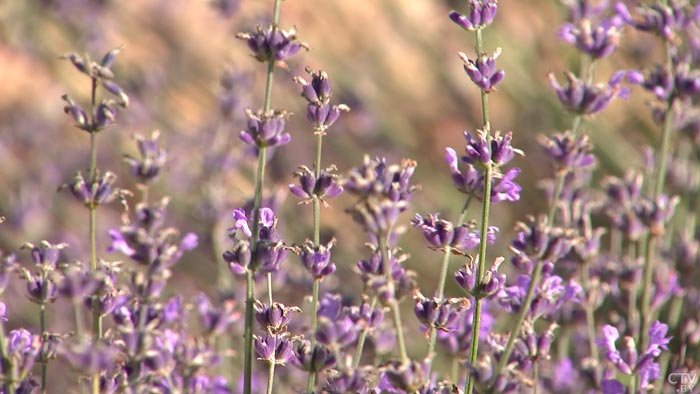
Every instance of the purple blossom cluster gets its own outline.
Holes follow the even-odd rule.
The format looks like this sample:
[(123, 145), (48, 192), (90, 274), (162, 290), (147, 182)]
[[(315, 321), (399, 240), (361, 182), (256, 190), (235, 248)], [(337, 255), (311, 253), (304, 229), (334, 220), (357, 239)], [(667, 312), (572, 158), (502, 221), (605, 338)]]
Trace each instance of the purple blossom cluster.
[[(308, 77), (286, 75), (303, 69), (294, 63), (308, 46), (297, 39), (296, 29), (280, 28), (281, 0), (274, 0), (271, 21), (237, 37), (244, 40), (253, 59), (264, 66), (265, 85), (259, 109), (244, 109), (236, 91), (249, 87), (241, 76), (228, 69), (222, 79), (221, 116), (227, 123), (224, 139), (256, 153), (252, 164), (216, 149), (203, 153), (220, 172), (236, 166), (254, 179), (227, 198), (208, 202), (217, 225), (205, 230), (197, 220), (177, 227), (168, 216), (172, 205), (186, 204), (175, 191), (168, 197), (158, 185), (172, 161), (184, 160), (161, 147), (160, 131), (134, 136), (136, 153), (123, 154), (124, 171), (103, 169), (97, 147), (111, 130), (124, 127), (117, 119), (132, 101), (112, 68), (121, 49), (110, 50), (97, 62), (73, 52), (63, 56), (89, 83), (89, 103), (63, 94), (65, 115), (89, 138), (89, 164), (61, 186), (78, 212), (84, 212), (86, 251), (63, 242), (24, 242), (15, 253), (0, 253), (0, 394), (54, 393), (52, 378), (70, 375), (70, 392), (118, 394), (163, 393), (222, 394), (284, 393), (365, 394), (582, 393), (633, 394), (660, 392), (670, 383), (678, 393), (694, 389), (700, 351), (700, 215), (700, 117), (697, 106), (700, 83), (700, 7), (681, 0), (655, 2), (631, 12), (625, 4), (588, 0), (563, 0), (569, 16), (558, 31), (558, 39), (571, 46), (580, 64), (577, 71), (564, 70), (565, 84), (551, 71), (538, 82), (551, 88), (552, 107), (563, 109), (558, 132), (536, 138), (550, 171), (542, 170), (540, 205), (525, 206), (526, 181), (518, 131), (499, 131), (501, 119), (489, 112), (489, 100), (508, 89), (501, 48), (487, 49), (490, 28), (497, 24), (498, 0), (470, 0), (465, 11), (451, 11), (447, 17), (477, 42), (473, 55), (459, 52), (471, 91), (480, 98), (480, 119), (464, 134), (462, 149), (444, 148), (446, 167), (437, 176), (459, 193), (439, 192), (439, 204), (460, 203), (421, 214), (418, 160), (391, 160), (392, 154), (357, 156), (358, 165), (324, 164), (323, 143), (348, 143), (330, 128), (342, 126), (350, 106), (336, 101), (350, 97), (343, 83), (332, 85), (328, 72), (305, 67)], [(597, 121), (612, 106), (638, 92), (649, 95), (650, 118), (659, 126), (658, 143), (642, 153), (644, 166), (634, 165), (622, 175), (601, 173)], [(627, 30), (654, 34), (666, 56), (656, 64), (637, 64), (638, 69), (597, 68), (625, 48)], [(285, 203), (273, 189), (268, 174), (285, 168), (267, 154), (274, 148), (283, 156), (293, 138), (315, 148), (311, 163), (300, 163), (284, 183), (298, 204)], [(272, 108), (274, 75), (297, 83), (308, 131), (290, 130), (292, 111)], [(217, 285), (191, 294), (179, 285), (192, 269), (204, 271), (218, 267)], [(362, 235), (353, 238), (351, 226), (341, 227), (332, 207), (342, 203)], [(227, 17), (244, 5), (234, 1), (215, 1), (212, 6)], [(506, 213), (519, 219), (513, 229), (494, 225)], [(20, 297), (30, 302), (32, 319), (21, 315)], [(611, 72), (607, 82), (596, 83), (600, 69)], [(227, 133), (244, 123), (237, 140)], [(366, 247), (348, 251), (359, 237)], [(199, 265), (182, 267), (187, 256)]]

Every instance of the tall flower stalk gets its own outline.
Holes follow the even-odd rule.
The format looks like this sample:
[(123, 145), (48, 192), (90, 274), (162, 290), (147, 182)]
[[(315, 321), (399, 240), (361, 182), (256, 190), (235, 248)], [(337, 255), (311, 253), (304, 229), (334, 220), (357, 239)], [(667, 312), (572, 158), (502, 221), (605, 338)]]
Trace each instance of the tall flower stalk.
[[(285, 144), (290, 140), (289, 134), (283, 133), (285, 112), (271, 110), (272, 87), (276, 62), (282, 61), (298, 52), (303, 45), (295, 41), (295, 30), (285, 31), (279, 28), (281, 0), (274, 0), (272, 22), (267, 28), (258, 27), (254, 33), (239, 33), (237, 37), (246, 40), (254, 58), (261, 62), (267, 63), (265, 91), (262, 111), (257, 113), (247, 112), (248, 122), (248, 129), (241, 132), (240, 137), (244, 143), (255, 146), (258, 157), (252, 213), (252, 229), (251, 250), (258, 250), (260, 240), (261, 209), (268, 147)], [(256, 261), (258, 255), (253, 253), (251, 264), (245, 271), (246, 281), (244, 378), (244, 394), (250, 394), (252, 389), (253, 345), (253, 322), (255, 295), (255, 267), (262, 262)], [(267, 296), (269, 305), (272, 305), (272, 271), (268, 271), (267, 276)], [(272, 363), (271, 369), (277, 363)]]
[[(75, 122), (75, 127), (85, 131), (90, 135), (90, 158), (87, 179), (80, 173), (67, 185), (75, 197), (88, 208), (88, 225), (90, 256), (90, 272), (94, 274), (97, 270), (96, 211), (99, 205), (115, 198), (115, 192), (111, 188), (116, 177), (108, 171), (101, 175), (97, 166), (97, 133), (115, 122), (117, 114), (116, 106), (127, 107), (129, 100), (122, 88), (112, 80), (114, 76), (111, 68), (120, 49), (116, 48), (105, 54), (99, 63), (92, 61), (89, 57), (71, 53), (63, 56), (72, 63), (77, 70), (89, 77), (91, 81), (89, 114), (68, 95), (64, 95), (63, 99), (66, 103), (64, 111), (72, 117)], [(91, 332), (93, 341), (99, 340), (102, 336), (102, 317), (99, 305), (99, 295), (94, 295), (92, 299), (92, 327)], [(109, 99), (102, 99), (98, 104), (97, 93), (99, 85), (103, 87), (106, 91), (117, 97), (117, 100)], [(99, 373), (92, 376), (92, 393), (99, 393)]]
[[(316, 72), (306, 69), (311, 77), (310, 83), (299, 76), (294, 80), (302, 86), (301, 94), (307, 101), (307, 118), (312, 124), (316, 140), (314, 168), (313, 172), (303, 165), (295, 175), (299, 178), (299, 185), (291, 184), (289, 190), (298, 197), (303, 198), (302, 203), (312, 202), (313, 206), (313, 239), (297, 249), (304, 265), (313, 277), (312, 301), (311, 310), (311, 333), (310, 344), (311, 349), (316, 349), (316, 333), (318, 325), (318, 307), (320, 283), (323, 278), (335, 271), (335, 266), (330, 260), (330, 251), (333, 245), (333, 240), (327, 245), (320, 245), (320, 226), (321, 204), (328, 206), (326, 199), (334, 197), (341, 193), (343, 189), (337, 182), (337, 176), (332, 173), (335, 167), (330, 167), (324, 170), (321, 166), (323, 137), (327, 134), (327, 130), (338, 118), (341, 112), (350, 110), (345, 104), (331, 105), (330, 100), (332, 94), (330, 81), (326, 73), (322, 71)], [(310, 368), (307, 383), (307, 393), (311, 394), (314, 390), (316, 381), (317, 370)]]
[[(475, 36), (476, 60), (470, 60), (464, 53), (459, 54), (465, 64), (465, 70), (474, 83), (479, 87), (481, 96), (482, 128), (484, 141), (487, 147), (492, 145), (492, 139), (488, 103), (488, 94), (493, 91), (495, 85), (501, 81), (505, 74), (502, 70), (496, 70), (495, 60), (500, 54), (500, 48), (491, 56), (484, 51), (482, 30), (492, 23), (497, 11), (497, 0), (472, 0), (470, 4), (469, 15), (462, 15), (455, 11), (450, 14), (450, 18), (456, 23), (468, 31), (473, 31)], [(492, 184), (494, 177), (494, 165), (490, 151), (489, 156), (483, 162), (483, 183), (482, 206), (480, 221), (480, 239), (476, 270), (476, 282), (479, 286), (483, 283), (486, 270), (486, 255), (487, 251), (490, 207), (492, 198)], [(474, 297), (472, 328), (472, 335), (469, 359), (469, 365), (473, 366), (477, 360), (483, 300), (484, 295), (475, 292)], [(474, 387), (474, 381), (472, 374), (468, 371), (465, 386), (465, 394), (471, 394)]]

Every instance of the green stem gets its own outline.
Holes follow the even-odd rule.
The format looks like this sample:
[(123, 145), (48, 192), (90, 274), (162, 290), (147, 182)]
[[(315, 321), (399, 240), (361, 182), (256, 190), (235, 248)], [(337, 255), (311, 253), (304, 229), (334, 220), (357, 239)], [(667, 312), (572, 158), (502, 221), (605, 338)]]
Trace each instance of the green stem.
[[(648, 331), (652, 318), (650, 314), (651, 295), (653, 275), (654, 269), (653, 268), (656, 249), (657, 236), (650, 232), (646, 238), (646, 246), (643, 269), (643, 275), (642, 294), (640, 310), (641, 320), (641, 330), (639, 334), (642, 349), (646, 348), (648, 341)], [(664, 125), (660, 151), (658, 159), (655, 186), (653, 192), (653, 201), (657, 202), (663, 191), (665, 182), (666, 170), (666, 163), (668, 159), (670, 143), (670, 137), (672, 133), (672, 117), (673, 100), (669, 98)]]
[(253, 345), (253, 320), (254, 298), (254, 273), (249, 270), (246, 273), (246, 298), (245, 321), (245, 338), (244, 361), (244, 393), (251, 394), (252, 384)]
[(596, 335), (596, 331), (594, 309), (592, 303), (590, 286), (589, 261), (587, 261), (583, 264), (582, 271), (582, 275), (584, 284), (588, 285), (586, 302), (585, 306), (586, 320), (588, 332), (589, 349), (592, 359), (595, 361), (594, 366), (594, 379), (597, 385), (599, 380), (598, 373), (598, 367), (600, 363), (597, 346), (595, 342)]
[[(680, 320), (684, 298), (681, 296), (675, 295), (672, 300), (668, 318), (668, 323), (670, 330), (674, 330), (677, 326)], [(662, 393), (664, 384), (663, 380), (667, 372), (671, 356), (670, 352), (664, 352), (661, 356), (659, 364), (660, 364), (660, 369), (659, 380), (655, 386), (655, 393), (660, 394)]]
[[(481, 220), (481, 231), (480, 244), (477, 267), (477, 286), (479, 286), (483, 280), (486, 269), (487, 238), (489, 221), (490, 203), (493, 175), (493, 164), (490, 159), (488, 163), (484, 163), (485, 171), (483, 200)], [(478, 335), (480, 330), (481, 316), (481, 309), (482, 305), (481, 298), (475, 296), (475, 309), (473, 314), (472, 331), (472, 341), (470, 351), (470, 357), (469, 361), (471, 365), (475, 365), (478, 355)], [(486, 92), (482, 90), (481, 93), (482, 115), (487, 141), (490, 145), (491, 140), (489, 115), (488, 106), (488, 96)], [(483, 52), (483, 41), (481, 29), (476, 29), (476, 42), (478, 55)], [(468, 370), (465, 388), (465, 394), (471, 394), (473, 389), (474, 381)]]
[(274, 379), (276, 363), (273, 361), (269, 363), (268, 375), (267, 388), (266, 393), (268, 394), (272, 394)]
[(638, 376), (639, 375), (635, 374), (631, 376), (630, 377), (630, 394), (636, 394), (637, 392), (638, 380)]
[[(444, 291), (452, 250), (448, 245), (445, 249), (442, 262), (436, 297), (440, 300), (442, 300), (444, 296)], [(427, 353), (427, 361), (428, 363), (427, 370), (430, 371), (435, 357), (435, 348), (437, 340), (437, 330), (433, 328), (430, 329), (429, 345)], [(466, 216), (466, 212), (472, 196), (471, 193), (467, 198), (463, 206), (457, 221), (455, 228), (462, 226)]]
[(74, 321), (76, 329), (76, 337), (81, 338), (83, 334), (84, 330), (83, 324), (82, 305), (79, 299), (76, 298), (73, 302), (74, 316)]
[(395, 328), (401, 361), (403, 365), (407, 365), (411, 362), (407, 353), (405, 341), (402, 324), (401, 314), (399, 304), (395, 296), (395, 291), (393, 278), (391, 274), (391, 266), (389, 256), (387, 240), (388, 236), (391, 232), (390, 228), (386, 233), (379, 236), (379, 247), (381, 255), (383, 267), (387, 282), (388, 291), (392, 297), (388, 301), (388, 306), (392, 313), (392, 318)]
[[(90, 270), (93, 274), (97, 269), (96, 225), (96, 206), (92, 201), (88, 207), (89, 211), (89, 227), (90, 249)], [(99, 297), (96, 295), (92, 297), (91, 307), (92, 311), (92, 338), (94, 343), (102, 337), (102, 328), (101, 315), (99, 305)], [(92, 130), (90, 134), (90, 152), (89, 181), (92, 187), (97, 180), (97, 155), (96, 130)], [(95, 123), (96, 111), (96, 93), (98, 82), (97, 78), (92, 78), (91, 97), (91, 108), (93, 116), (93, 124)], [(92, 375), (92, 394), (99, 394), (99, 372)]]
[[(353, 369), (357, 369), (359, 367), (364, 346), (367, 336), (369, 332), (369, 325), (367, 325), (362, 331), (359, 336), (356, 351), (353, 360)], [(370, 310), (374, 310), (375, 306), (377, 302), (377, 298), (378, 297), (374, 296), (371, 301), (370, 306)]]
[(535, 360), (533, 368), (533, 394), (538, 394), (539, 371), (539, 361)]
[[(40, 319), (40, 333), (42, 341), (42, 349), (44, 349), (44, 342), (49, 338), (46, 334), (45, 317), (45, 304), (40, 304), (40, 311), (39, 315)], [(46, 394), (47, 386), (47, 359), (44, 357), (47, 355), (43, 354), (41, 362), (41, 393)]]
[[(318, 321), (317, 316), (320, 279), (314, 277), (312, 296), (311, 321), (311, 350), (315, 349), (316, 343), (315, 333), (316, 333)], [(310, 371), (308, 376), (307, 385), (307, 393), (311, 394), (315, 386), (316, 375), (316, 371)]]

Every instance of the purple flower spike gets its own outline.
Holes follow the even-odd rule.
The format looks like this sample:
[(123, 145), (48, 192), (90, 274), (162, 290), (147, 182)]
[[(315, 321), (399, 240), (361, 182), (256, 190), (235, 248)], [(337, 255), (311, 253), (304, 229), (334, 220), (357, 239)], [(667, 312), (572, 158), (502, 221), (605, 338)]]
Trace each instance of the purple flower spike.
[(501, 55), (501, 49), (497, 48), (493, 55), (490, 56), (486, 54), (479, 55), (476, 60), (469, 59), (466, 54), (460, 52), (459, 55), (464, 63), (464, 69), (470, 78), (483, 92), (488, 93), (492, 92), (497, 84), (504, 78), (505, 72), (496, 68), (496, 59)]
[(521, 186), (514, 181), (514, 178), (522, 171), (518, 168), (510, 168), (498, 181), (498, 183), (493, 186), (490, 198), (491, 202), (512, 201), (518, 201), (520, 197)]
[(259, 360), (278, 365), (285, 365), (294, 359), (294, 347), (292, 341), (288, 338), (286, 334), (267, 334), (262, 337), (255, 336), (254, 343), (254, 348)]
[(299, 256), (302, 263), (315, 279), (321, 279), (329, 275), (334, 272), (336, 268), (335, 264), (330, 261), (331, 255), (331, 250), (335, 243), (335, 239), (333, 239), (325, 245), (320, 245), (316, 248), (311, 240), (306, 240), (302, 246), (296, 248), (296, 251)]
[(160, 133), (158, 130), (151, 133), (150, 137), (145, 137), (137, 134), (134, 138), (136, 139), (140, 157), (138, 158), (128, 155), (124, 155), (124, 160), (130, 168), (132, 174), (138, 178), (144, 185), (153, 182), (158, 176), (165, 165), (167, 156), (166, 151), (162, 149), (158, 146), (158, 140)]
[(573, 113), (581, 115), (590, 115), (601, 111), (606, 108), (612, 99), (616, 97), (626, 98), (628, 93), (628, 89), (621, 85), (621, 80), (627, 73), (623, 71), (614, 74), (609, 81), (607, 85), (603, 84), (590, 85), (569, 72), (565, 73), (568, 83), (566, 87), (560, 85), (553, 73), (549, 72), (548, 77), (551, 85), (565, 109)]
[(284, 31), (272, 25), (265, 28), (259, 25), (254, 33), (239, 33), (236, 37), (246, 41), (253, 57), (260, 62), (283, 61), (297, 53), (302, 48), (308, 49), (307, 45), (296, 40), (296, 29)]
[(325, 131), (339, 118), (341, 112), (346, 112), (351, 109), (345, 104), (331, 105), (330, 100), (332, 94), (331, 89), (331, 84), (327, 74), (323, 71), (314, 72), (307, 67), (306, 71), (312, 78), (311, 83), (298, 76), (293, 80), (302, 86), (302, 90), (301, 95), (308, 101), (307, 112), (307, 118), (309, 122), (313, 124), (316, 135), (325, 135)]
[(498, 0), (470, 0), (470, 11), (468, 16), (453, 10), (449, 14), (450, 19), (458, 25), (468, 31), (474, 31), (485, 27), (491, 24), (497, 12), (498, 6)]
[(302, 310), (296, 306), (288, 307), (283, 304), (275, 302), (270, 306), (257, 300), (254, 306), (255, 310), (255, 319), (266, 331), (272, 334), (278, 334), (286, 331), (288, 325), (291, 321), (292, 316), (292, 312), (296, 313)]
[(299, 185), (291, 184), (289, 186), (290, 191), (295, 195), (303, 199), (300, 203), (305, 204), (312, 202), (315, 197), (319, 198), (326, 208), (330, 206), (325, 198), (332, 198), (342, 193), (343, 188), (338, 181), (338, 176), (334, 173), (337, 167), (333, 166), (320, 171), (319, 179), (316, 179), (315, 174), (307, 166), (300, 166), (298, 171), (293, 174), (299, 179)]
[(450, 331), (452, 327), (462, 312), (470, 307), (470, 303), (468, 299), (464, 298), (451, 298), (447, 299), (427, 298), (419, 293), (414, 296), (415, 304), (414, 311), (419, 321), (424, 325), (428, 327), (427, 335), (431, 329), (435, 329), (443, 331)]
[(240, 132), (239, 137), (246, 145), (253, 145), (258, 148), (278, 146), (286, 144), (291, 140), (291, 136), (284, 131), (287, 113), (277, 111), (264, 114), (260, 111), (254, 114), (251, 110), (246, 110), (247, 122), (247, 129)]
[(563, 40), (575, 46), (593, 59), (601, 59), (611, 54), (618, 46), (622, 28), (624, 21), (618, 16), (614, 16), (609, 19), (604, 19), (599, 22), (594, 23), (589, 19), (583, 19), (575, 23), (565, 23), (559, 32), (559, 37)]
[(624, 21), (641, 31), (649, 32), (660, 36), (673, 43), (677, 43), (680, 39), (679, 34), (689, 26), (700, 14), (700, 5), (693, 6), (683, 1), (679, 1), (668, 4), (660, 2), (656, 2), (650, 6), (637, 8), (642, 19), (633, 19), (629, 11), (624, 3), (618, 2), (615, 7), (618, 14)]
[(468, 293), (479, 298), (489, 298), (502, 290), (506, 280), (506, 275), (499, 272), (499, 268), (504, 260), (502, 256), (495, 260), (493, 265), (484, 274), (483, 280), (477, 285), (477, 264), (476, 259), (472, 259), (454, 274), (456, 282)]
[(641, 387), (646, 387), (648, 383), (657, 378), (659, 373), (659, 365), (656, 360), (661, 354), (663, 350), (667, 350), (667, 345), (670, 341), (671, 337), (666, 337), (668, 326), (658, 321), (654, 321), (651, 326), (649, 333), (649, 345), (643, 352), (638, 353), (634, 339), (631, 337), (624, 337), (624, 348), (621, 350), (617, 350), (616, 343), (620, 335), (618, 329), (610, 325), (605, 325), (602, 329), (602, 336), (597, 339), (598, 346), (603, 347), (605, 356), (620, 372), (629, 375), (639, 375)]

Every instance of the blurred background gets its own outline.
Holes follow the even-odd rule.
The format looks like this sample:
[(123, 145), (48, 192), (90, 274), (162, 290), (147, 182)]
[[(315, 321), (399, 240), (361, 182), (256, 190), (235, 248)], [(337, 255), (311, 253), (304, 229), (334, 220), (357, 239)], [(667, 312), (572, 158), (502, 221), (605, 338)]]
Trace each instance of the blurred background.
[[(7, 220), (0, 228), (0, 251), (13, 252), (25, 241), (67, 242), (64, 259), (87, 260), (87, 210), (58, 187), (89, 164), (89, 136), (72, 127), (72, 120), (63, 113), (62, 94), (67, 93), (86, 106), (89, 101), (89, 79), (60, 57), (67, 52), (87, 53), (98, 59), (111, 48), (123, 47), (114, 67), (115, 78), (132, 100), (129, 108), (120, 112), (117, 124), (98, 134), (98, 168), (118, 173), (118, 186), (134, 190), (134, 180), (121, 160), (124, 153), (137, 154), (132, 135), (161, 130), (160, 144), (168, 151), (168, 166), (150, 196), (171, 196), (169, 224), (200, 235), (200, 247), (179, 262), (173, 280), (178, 293), (188, 296), (200, 290), (215, 295), (219, 256), (227, 245), (225, 229), (231, 226), (231, 211), (252, 197), (255, 159), (237, 138), (244, 125), (244, 108), (260, 109), (264, 86), (264, 66), (251, 57), (244, 42), (234, 36), (269, 20), (273, 1), (238, 0), (8, 0), (0, 1), (0, 212)], [(298, 206), (295, 196), (284, 199), (295, 168), (313, 161), (314, 137), (305, 117), (305, 104), (292, 77), (304, 75), (304, 67), (326, 70), (334, 84), (334, 102), (348, 104), (353, 111), (342, 116), (324, 140), (323, 164), (336, 164), (342, 174), (361, 162), (363, 155), (386, 156), (393, 162), (409, 157), (419, 162), (413, 181), (423, 186), (403, 220), (407, 225), (414, 213), (441, 212), (447, 219), (455, 219), (464, 199), (452, 186), (449, 170), (442, 160), (446, 145), (462, 151), (464, 130), (473, 130), (481, 124), (480, 95), (464, 72), (457, 51), (474, 57), (474, 37), (455, 26), (446, 16), (452, 8), (466, 13), (467, 1), (429, 0), (317, 1), (287, 0), (282, 5), (281, 28), (297, 27), (299, 39), (311, 47), (276, 69), (272, 106), (295, 113), (287, 125), (293, 142), (273, 152), (269, 165), (265, 196), (277, 195), (282, 203), (281, 231), (287, 243), (300, 243), (311, 234), (311, 206)], [(508, 255), (507, 248), (515, 222), (542, 210), (546, 202), (537, 182), (552, 172), (535, 136), (567, 129), (573, 120), (561, 108), (545, 77), (553, 70), (561, 81), (565, 70), (578, 70), (581, 62), (578, 52), (557, 38), (557, 31), (567, 16), (565, 7), (556, 0), (502, 0), (494, 25), (485, 32), (485, 48), (504, 49), (498, 63), (507, 76), (490, 98), (492, 129), (514, 132), (514, 145), (526, 153), (511, 164), (523, 168), (518, 180), (523, 187), (521, 202), (500, 204), (492, 212), (492, 222), (502, 229), (491, 256)], [(594, 182), (642, 164), (640, 146), (656, 140), (644, 93), (636, 92), (628, 102), (617, 100), (602, 115), (585, 120), (584, 127), (594, 141), (600, 164)], [(337, 237), (334, 259), (339, 268), (334, 282), (324, 282), (324, 291), (337, 287), (343, 294), (358, 296), (360, 283), (353, 270), (357, 260), (367, 256), (362, 233), (345, 212), (353, 199), (343, 194), (322, 212), (323, 238)], [(605, 83), (615, 69), (647, 65), (659, 49), (627, 29), (621, 50), (598, 64), (595, 80)], [(418, 231), (408, 227), (401, 244), (412, 257), (406, 265), (417, 272), (423, 294), (432, 294), (436, 284), (440, 255), (427, 249)], [(120, 225), (121, 206), (114, 204), (98, 209), (100, 258), (117, 260), (123, 257), (106, 253), (108, 229)], [(22, 304), (23, 283), (19, 280), (4, 297)], [(291, 272), (300, 267), (297, 257), (290, 256), (285, 264)], [(29, 315), (10, 321), (11, 326), (33, 321)], [(60, 328), (62, 319), (49, 317), (52, 325)], [(27, 253), (18, 252), (23, 263), (29, 261)]]

